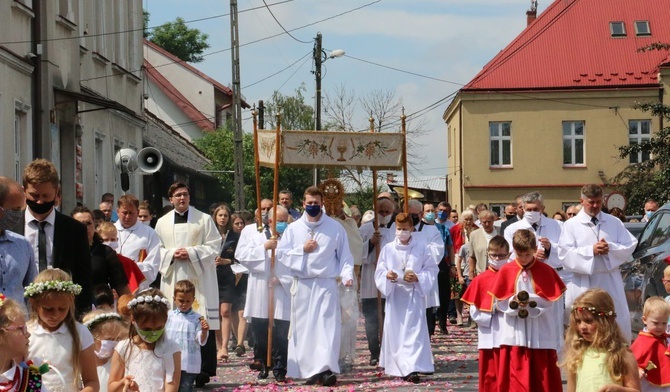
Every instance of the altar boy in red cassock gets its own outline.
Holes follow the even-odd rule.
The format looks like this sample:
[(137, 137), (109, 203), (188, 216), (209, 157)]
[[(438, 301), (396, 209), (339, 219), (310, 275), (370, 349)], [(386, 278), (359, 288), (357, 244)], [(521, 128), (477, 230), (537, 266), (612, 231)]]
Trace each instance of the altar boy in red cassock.
[(531, 230), (522, 229), (516, 231), (513, 237), (513, 247), (516, 254), (516, 259), (502, 267), (497, 274), (490, 291), (496, 299), (496, 306), (503, 314), (497, 339), (499, 344), (498, 371), (498, 392), (534, 392), (538, 391), (553, 392), (562, 392), (562, 384), (560, 371), (557, 365), (557, 351), (563, 338), (555, 327), (554, 311), (553, 307), (561, 305), (560, 299), (566, 288), (556, 271), (549, 265), (535, 259), (534, 255), (537, 249), (536, 237)]
[(644, 330), (640, 333), (631, 346), (632, 351), (637, 361), (639, 370), (641, 391), (650, 392), (670, 391), (670, 346), (668, 342), (667, 326), (670, 315), (670, 304), (660, 297), (650, 297), (644, 303), (642, 320), (645, 326)]

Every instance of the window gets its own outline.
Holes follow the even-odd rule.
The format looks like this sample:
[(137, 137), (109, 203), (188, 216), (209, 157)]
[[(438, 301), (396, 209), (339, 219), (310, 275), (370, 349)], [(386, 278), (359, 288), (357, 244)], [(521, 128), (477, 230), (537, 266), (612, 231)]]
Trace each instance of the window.
[[(629, 120), (629, 145), (631, 146), (641, 144), (646, 141), (649, 141), (651, 136), (651, 120)], [(637, 153), (629, 155), (629, 163), (632, 164), (640, 163), (650, 159), (650, 153), (641, 151)]]
[(626, 32), (624, 22), (620, 21), (616, 21), (614, 22), (610, 22), (610, 28), (611, 36), (614, 37), (619, 37), (626, 36)]
[(505, 216), (504, 212), (506, 204), (489, 204), (489, 210), (493, 212), (499, 217), (497, 218), (501, 218)]
[(105, 135), (98, 131), (95, 131), (95, 143), (94, 147), (95, 153), (95, 191), (96, 196), (101, 195), (107, 191), (106, 174), (109, 170), (109, 165), (105, 159), (104, 148), (104, 143)]
[(635, 21), (635, 25), (636, 35), (639, 36), (650, 36), (651, 34), (648, 21)]
[(564, 121), (563, 124), (563, 165), (567, 166), (584, 165), (584, 121)]
[(649, 245), (652, 248), (664, 244), (670, 237), (670, 214), (664, 212), (659, 219), (659, 222), (654, 231), (654, 234)]
[(14, 102), (14, 121), (13, 144), (13, 155), (14, 175), (14, 179), (20, 182), (22, 178), (22, 172), (23, 166), (21, 160), (22, 153), (24, 149), (23, 146), (26, 146), (29, 132), (28, 115), (31, 107), (16, 99)]
[(511, 166), (511, 122), (492, 122), (489, 124), (490, 132), (490, 167), (496, 167)]

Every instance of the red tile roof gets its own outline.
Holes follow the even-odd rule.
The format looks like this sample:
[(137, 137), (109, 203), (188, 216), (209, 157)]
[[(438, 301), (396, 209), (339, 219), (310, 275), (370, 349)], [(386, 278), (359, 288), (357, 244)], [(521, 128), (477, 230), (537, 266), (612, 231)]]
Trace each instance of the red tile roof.
[[(658, 86), (657, 74), (660, 65), (668, 60), (668, 51), (657, 51), (637, 52), (640, 48), (656, 42), (670, 43), (670, 2), (666, 0), (555, 0), (546, 10), (493, 59), (461, 91), (535, 89), (616, 88)], [(610, 23), (614, 21), (624, 21), (626, 37), (611, 37)], [(651, 36), (636, 36), (634, 21), (648, 21)]]
[[(181, 66), (210, 83), (225, 94), (230, 95), (232, 98), (233, 93), (231, 89), (223, 85), (219, 82), (200, 71), (188, 63), (180, 59), (176, 56), (154, 43), (150, 41), (145, 39), (144, 44), (148, 46), (152, 49), (158, 52), (162, 55), (170, 59), (173, 63)], [(242, 100), (242, 108), (250, 108), (250, 105), (246, 101)]]
[(174, 104), (180, 108), (185, 115), (203, 130), (210, 131), (215, 130), (215, 124), (205, 115), (198, 110), (195, 105), (190, 102), (186, 97), (159, 72), (145, 59), (144, 64), (148, 78), (158, 86)]

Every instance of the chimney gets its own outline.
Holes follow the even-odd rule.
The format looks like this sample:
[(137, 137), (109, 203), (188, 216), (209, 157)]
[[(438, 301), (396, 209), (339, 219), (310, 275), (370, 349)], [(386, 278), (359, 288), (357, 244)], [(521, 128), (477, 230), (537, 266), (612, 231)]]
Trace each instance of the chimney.
[(529, 26), (537, 17), (537, 0), (532, 0), (530, 9), (526, 12), (527, 18), (527, 26)]

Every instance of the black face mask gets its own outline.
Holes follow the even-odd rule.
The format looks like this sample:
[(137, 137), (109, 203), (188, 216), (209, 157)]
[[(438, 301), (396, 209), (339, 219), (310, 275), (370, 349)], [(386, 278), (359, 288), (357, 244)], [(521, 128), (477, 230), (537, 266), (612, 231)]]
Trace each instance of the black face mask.
[(412, 219), (413, 223), (413, 226), (417, 226), (415, 225), (419, 224), (420, 220), (419, 214), (411, 214)]
[(29, 199), (26, 199), (26, 202), (31, 211), (39, 215), (45, 214), (51, 211), (55, 204), (55, 199), (49, 202), (45, 202), (41, 204)]
[(517, 214), (512, 214), (510, 215), (505, 215), (506, 219), (508, 220), (513, 219), (516, 215)]

